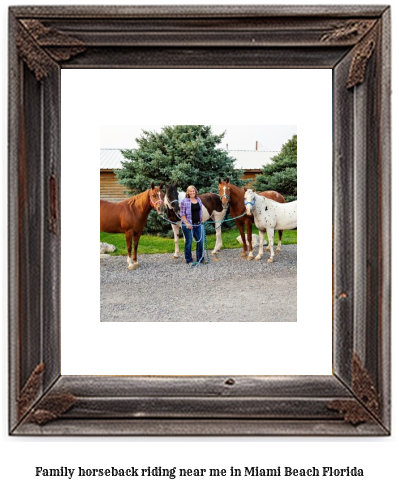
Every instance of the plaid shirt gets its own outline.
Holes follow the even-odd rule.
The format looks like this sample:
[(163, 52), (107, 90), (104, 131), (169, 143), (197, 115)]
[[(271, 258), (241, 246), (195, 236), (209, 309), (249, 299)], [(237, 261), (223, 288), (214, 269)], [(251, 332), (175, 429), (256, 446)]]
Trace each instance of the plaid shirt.
[[(180, 204), (180, 215), (181, 217), (185, 216), (188, 223), (192, 225), (192, 221), (191, 204), (190, 198), (184, 198)], [(202, 203), (198, 196), (196, 198), (200, 206), (200, 222), (202, 222), (203, 215), (202, 212)]]

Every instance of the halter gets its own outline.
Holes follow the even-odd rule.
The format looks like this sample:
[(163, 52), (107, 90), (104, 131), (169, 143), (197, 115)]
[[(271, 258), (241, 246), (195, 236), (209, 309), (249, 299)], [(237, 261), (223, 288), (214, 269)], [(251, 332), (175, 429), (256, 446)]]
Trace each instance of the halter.
[[(172, 205), (174, 202), (178, 202), (179, 204), (179, 200), (177, 199), (170, 201), (166, 194), (165, 196), (166, 206), (174, 213), (177, 218), (181, 220), (180, 214), (181, 213), (176, 212), (172, 206)], [(178, 224), (176, 223), (169, 221), (171, 223)], [(180, 208), (179, 211), (180, 212)]]
[(252, 201), (246, 201), (244, 197), (244, 206), (245, 206), (249, 205), (254, 206), (256, 202), (256, 195), (254, 195), (254, 199), (253, 203)]
[[(177, 199), (170, 201), (167, 195), (165, 195), (165, 197), (167, 204), (166, 202), (167, 206), (171, 205), (170, 206), (175, 202), (179, 202), (179, 200)], [(172, 209), (174, 207), (168, 207)]]
[(160, 199), (155, 202), (152, 200), (151, 194), (149, 197), (151, 205), (152, 205), (155, 210), (155, 205), (159, 202), (163, 203), (163, 200)]
[(159, 202), (163, 203), (162, 202), (162, 200), (160, 199), (155, 202), (151, 199), (151, 198), (150, 196), (150, 201), (154, 209), (155, 207), (155, 205)]
[[(219, 195), (220, 197), (221, 202), (223, 198), (226, 198), (228, 202), (226, 208), (223, 203), (222, 201), (222, 205), (225, 210), (229, 206), (230, 198), (231, 198), (230, 195), (224, 194), (223, 195)], [(226, 188), (225, 186), (224, 188)]]

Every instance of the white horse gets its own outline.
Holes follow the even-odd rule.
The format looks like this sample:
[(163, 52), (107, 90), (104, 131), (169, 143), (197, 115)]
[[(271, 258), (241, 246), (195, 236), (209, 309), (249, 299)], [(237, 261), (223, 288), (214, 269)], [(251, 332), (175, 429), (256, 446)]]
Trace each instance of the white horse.
[(295, 229), (297, 226), (297, 201), (285, 203), (280, 203), (257, 194), (251, 189), (245, 190), (244, 201), (247, 215), (253, 215), (255, 224), (259, 230), (260, 240), (258, 255), (254, 258), (259, 261), (263, 255), (263, 245), (265, 232), (267, 232), (270, 250), (270, 257), (267, 261), (271, 264), (274, 260), (274, 251), (273, 247), (275, 229), (280, 230)]
[[(223, 244), (222, 241), (221, 224), (226, 213), (226, 209), (223, 208), (220, 198), (217, 194), (211, 193), (198, 195), (202, 202), (202, 206), (203, 222), (204, 222), (210, 219), (215, 222), (216, 240), (215, 246), (210, 255), (215, 255), (221, 249)], [(173, 184), (166, 187), (164, 202), (167, 212), (168, 217), (171, 221), (172, 229), (174, 233), (174, 237), (175, 251), (173, 257), (178, 259), (179, 255), (179, 233), (181, 225), (180, 214), (180, 203), (185, 197), (185, 193), (181, 191), (179, 192)]]

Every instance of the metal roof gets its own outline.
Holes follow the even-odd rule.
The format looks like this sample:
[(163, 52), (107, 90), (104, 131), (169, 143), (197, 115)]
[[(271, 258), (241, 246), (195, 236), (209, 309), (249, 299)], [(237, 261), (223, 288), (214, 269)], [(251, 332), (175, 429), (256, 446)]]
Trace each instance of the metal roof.
[(100, 169), (122, 169), (121, 161), (124, 159), (119, 149), (100, 149)]
[(232, 157), (236, 159), (234, 164), (237, 169), (261, 169), (262, 167), (271, 163), (271, 158), (279, 153), (278, 151), (263, 151), (241, 150), (227, 150), (228, 154)]
[[(237, 169), (261, 169), (263, 166), (271, 163), (271, 158), (279, 153), (278, 151), (263, 151), (241, 150), (227, 150), (228, 154), (236, 160), (234, 164)], [(123, 157), (119, 149), (100, 149), (100, 169), (121, 169), (122, 167), (121, 163)]]

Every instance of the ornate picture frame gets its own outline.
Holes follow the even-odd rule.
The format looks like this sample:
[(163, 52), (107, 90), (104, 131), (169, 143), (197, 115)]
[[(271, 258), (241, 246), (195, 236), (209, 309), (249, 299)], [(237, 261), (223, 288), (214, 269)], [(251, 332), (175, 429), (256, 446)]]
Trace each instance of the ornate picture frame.
[[(390, 70), (390, 8), (386, 6), (262, 6), (138, 6), (10, 7), (9, 12), (9, 434), (15, 435), (304, 435), (382, 436), (390, 433), (391, 185)], [(333, 201), (332, 372), (330, 376), (192, 376), (188, 377), (96, 376), (66, 376), (60, 374), (60, 246), (61, 242), (60, 69), (111, 68), (158, 68), (325, 68), (333, 71)]]

